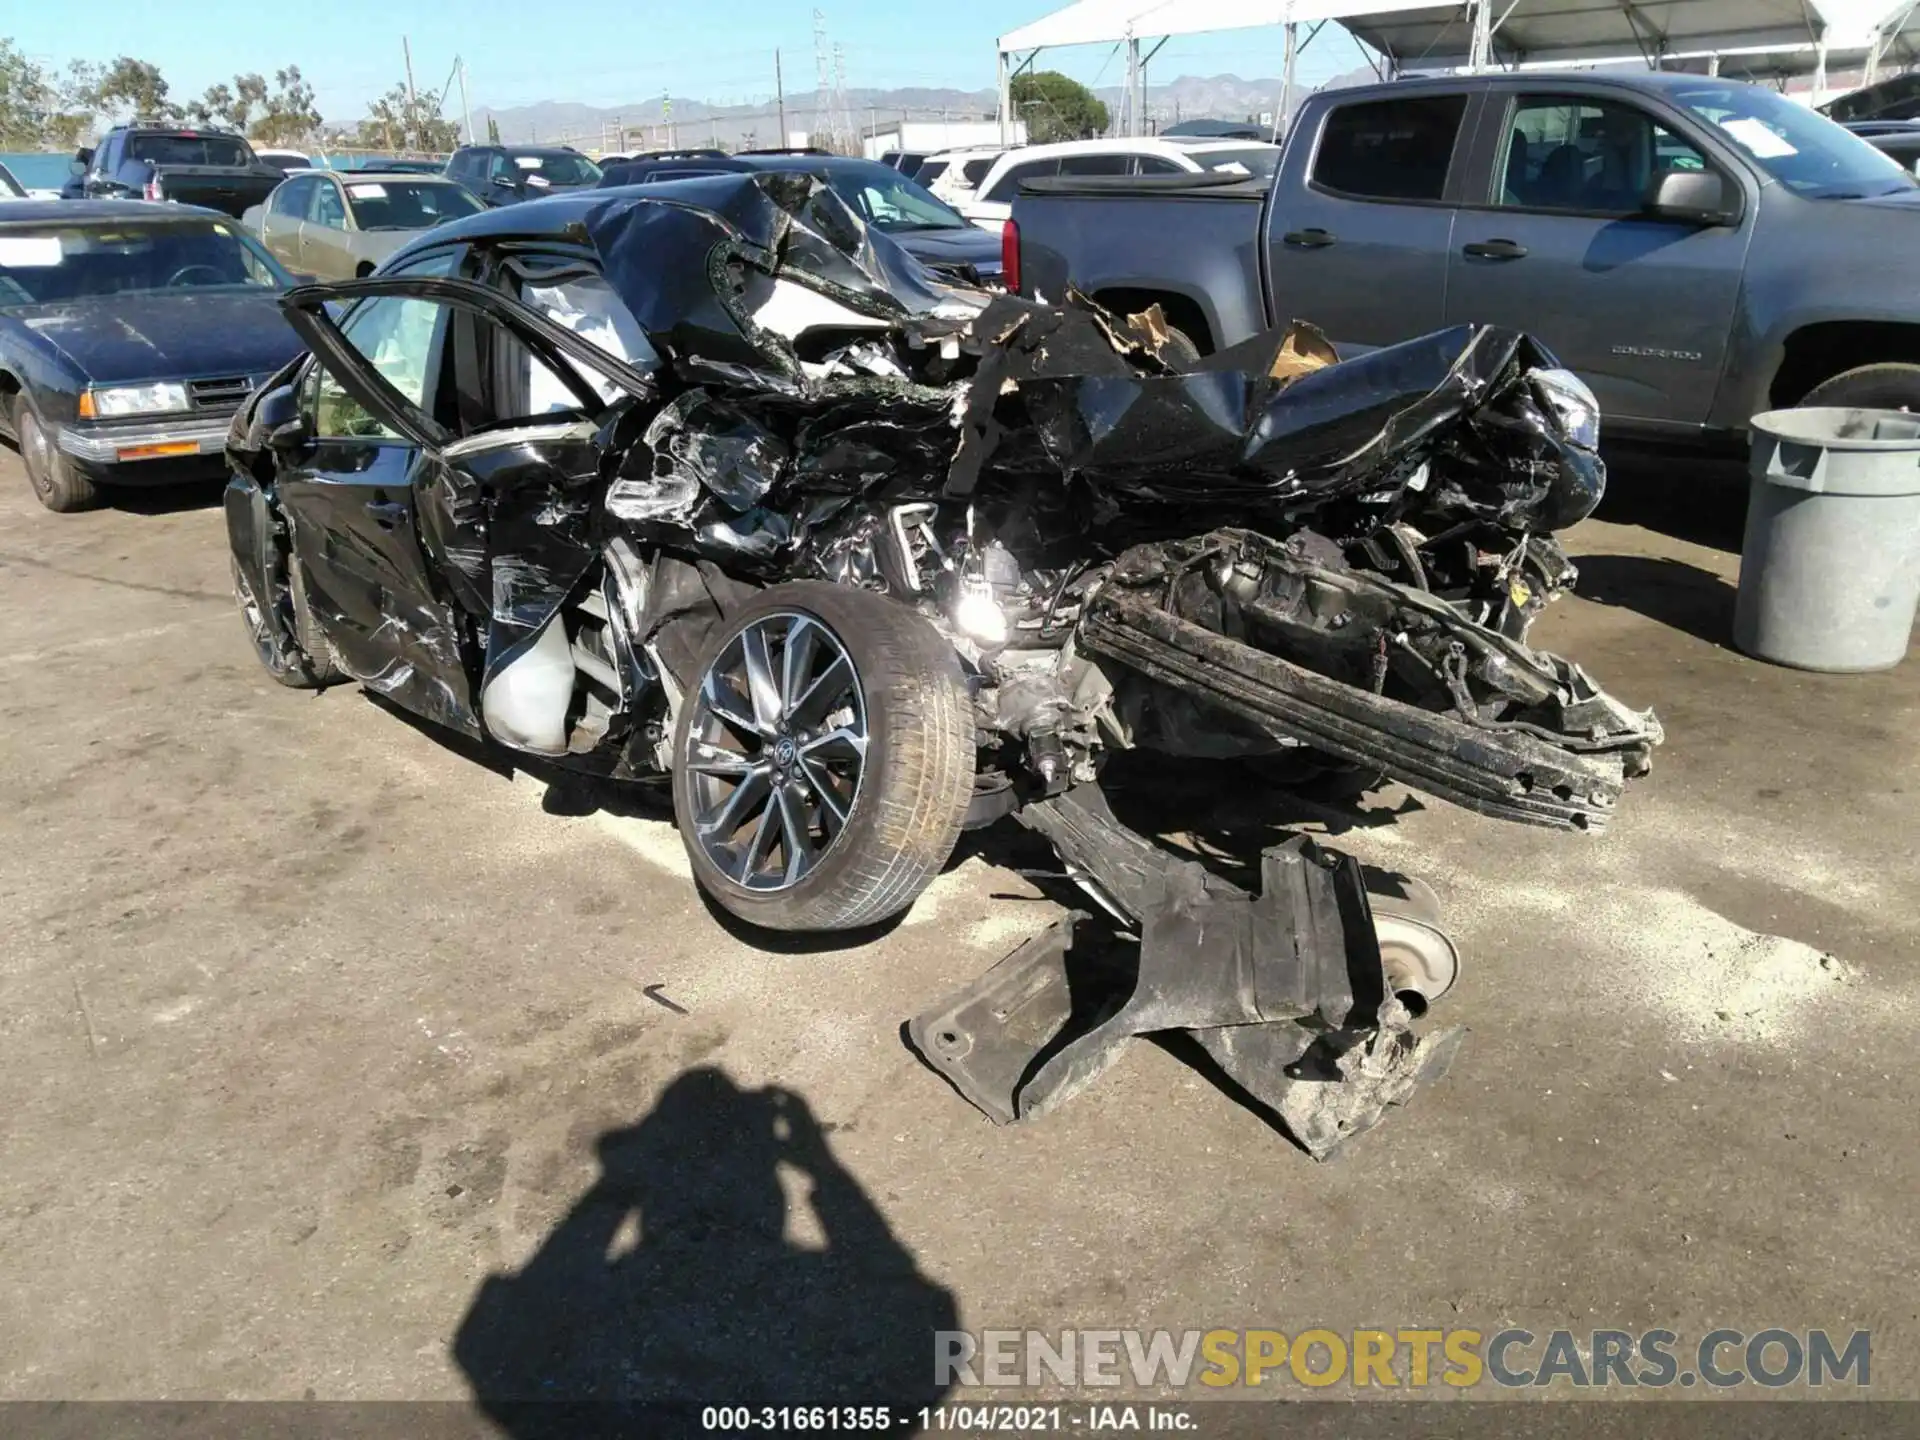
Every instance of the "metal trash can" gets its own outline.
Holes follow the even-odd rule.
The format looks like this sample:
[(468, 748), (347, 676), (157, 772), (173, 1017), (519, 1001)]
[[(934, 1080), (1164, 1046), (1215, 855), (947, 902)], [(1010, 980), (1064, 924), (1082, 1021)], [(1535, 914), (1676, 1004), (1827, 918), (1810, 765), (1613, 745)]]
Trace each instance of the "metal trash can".
[(1752, 419), (1751, 483), (1733, 636), (1741, 651), (1783, 665), (1816, 671), (1853, 672), (1890, 668), (1905, 658), (1920, 600), (1920, 414), (1832, 406), (1768, 411)]

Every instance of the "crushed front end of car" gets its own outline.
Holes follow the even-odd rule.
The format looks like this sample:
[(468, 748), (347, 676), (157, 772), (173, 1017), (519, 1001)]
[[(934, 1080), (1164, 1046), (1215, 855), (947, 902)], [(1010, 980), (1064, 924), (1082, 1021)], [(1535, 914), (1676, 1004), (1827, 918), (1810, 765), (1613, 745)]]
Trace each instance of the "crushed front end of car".
[[(759, 686), (784, 664), (815, 690), (857, 650), (803, 581), (884, 598), (945, 640), (975, 751), (968, 769), (935, 768), (961, 794), (931, 804), (935, 874), (959, 827), (1010, 818), (1051, 844), (1064, 876), (1094, 900), (1106, 941), (1076, 946), (1071, 918), (910, 1023), (914, 1045), (963, 1095), (1001, 1123), (1045, 1113), (1094, 1078), (1128, 1035), (1180, 1031), (1315, 1155), (1329, 1154), (1447, 1066), (1459, 1032), (1415, 1035), (1415, 1022), (1453, 981), (1459, 959), (1424, 885), (1377, 873), (1302, 836), (1242, 860), (1259, 887), (1242, 886), (1122, 825), (1099, 788), (1104, 761), (1119, 749), (1251, 761), (1286, 759), (1381, 776), (1493, 818), (1597, 832), (1662, 739), (1658, 721), (1613, 699), (1573, 663), (1527, 645), (1529, 625), (1576, 577), (1554, 534), (1589, 514), (1605, 488), (1593, 396), (1525, 334), (1461, 326), (1349, 359), (1300, 322), (1196, 360), (1154, 312), (1118, 317), (1075, 295), (1056, 306), (970, 289), (931, 274), (805, 175), (726, 176), (597, 203), (574, 228), (638, 328), (619, 343), (627, 390), (577, 436), (565, 466), (505, 473), (452, 443), (425, 506), (478, 621), (470, 644), (487, 658), (469, 730), (546, 735), (548, 752), (607, 749), (620, 776), (698, 769), (680, 818), (701, 879), (735, 913), (790, 927), (862, 923), (909, 904), (922, 878), (856, 910), (771, 909), (819, 861), (793, 829), (830, 848), (867, 781), (814, 776), (801, 749), (866, 724), (860, 695), (794, 731), (764, 723)], [(588, 622), (605, 675), (595, 703), (527, 721), (510, 683), (584, 594), (594, 601), (549, 650), (560, 665)], [(877, 766), (884, 746), (859, 729), (859, 763)], [(737, 693), (715, 677), (722, 652), (744, 678)]]

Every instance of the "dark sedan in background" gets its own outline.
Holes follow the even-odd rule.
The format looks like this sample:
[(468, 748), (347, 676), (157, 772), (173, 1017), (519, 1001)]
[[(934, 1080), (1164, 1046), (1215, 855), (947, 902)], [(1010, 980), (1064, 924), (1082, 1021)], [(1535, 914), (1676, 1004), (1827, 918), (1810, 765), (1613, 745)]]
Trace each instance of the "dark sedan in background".
[(235, 220), (209, 210), (133, 201), (26, 201), (0, 206), (0, 428), (17, 443), (36, 496), (51, 510), (73, 512), (98, 502), (99, 487), (218, 477), (230, 417), (255, 387), (303, 349), (276, 302), (293, 280)]
[(972, 283), (999, 288), (1002, 274), (1001, 237), (974, 224), (918, 183), (884, 162), (806, 151), (655, 158), (643, 157), (607, 167), (600, 183), (603, 188), (656, 183), (729, 173), (798, 172), (817, 175), (870, 226), (890, 237), (929, 268)]

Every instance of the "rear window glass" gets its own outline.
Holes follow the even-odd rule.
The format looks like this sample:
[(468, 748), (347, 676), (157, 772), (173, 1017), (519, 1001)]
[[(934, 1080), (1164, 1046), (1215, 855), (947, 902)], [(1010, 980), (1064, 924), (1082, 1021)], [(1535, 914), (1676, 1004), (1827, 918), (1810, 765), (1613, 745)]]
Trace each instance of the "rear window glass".
[(163, 165), (243, 166), (251, 163), (251, 155), (244, 143), (235, 137), (214, 135), (148, 135), (132, 136), (128, 142), (128, 158)]
[(511, 152), (510, 159), (513, 173), (526, 184), (536, 189), (556, 185), (593, 185), (600, 179), (600, 169), (584, 156), (570, 153), (537, 153)]
[(1398, 98), (1336, 107), (1326, 122), (1314, 163), (1312, 180), (1321, 187), (1354, 196), (1372, 199), (1429, 201), (1441, 199), (1466, 100), (1464, 95)]

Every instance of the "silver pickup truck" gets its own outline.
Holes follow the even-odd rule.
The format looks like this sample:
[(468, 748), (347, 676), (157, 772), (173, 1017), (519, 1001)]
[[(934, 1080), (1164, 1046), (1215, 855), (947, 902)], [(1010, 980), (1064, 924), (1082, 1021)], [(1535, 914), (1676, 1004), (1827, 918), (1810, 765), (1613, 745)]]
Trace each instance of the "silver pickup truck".
[(1005, 250), (1019, 291), (1057, 299), (1068, 285), (1129, 313), (1153, 303), (1204, 352), (1226, 347), (1280, 321), (1312, 320), (1341, 347), (1374, 348), (1465, 321), (1513, 326), (1535, 334), (1596, 391), (1612, 437), (1658, 442), (1738, 442), (1752, 413), (1805, 402), (1920, 408), (1920, 187), (1901, 166), (1831, 121), (1766, 89), (1716, 77), (1676, 74), (1531, 74), (1415, 80), (1315, 94), (1297, 116), (1272, 186), (1225, 176), (1091, 178), (1032, 181), (1017, 197)]

